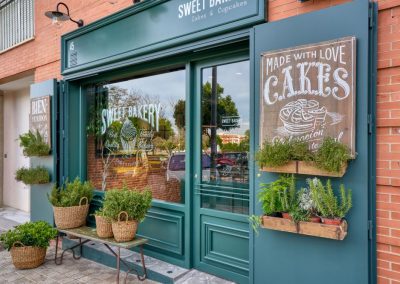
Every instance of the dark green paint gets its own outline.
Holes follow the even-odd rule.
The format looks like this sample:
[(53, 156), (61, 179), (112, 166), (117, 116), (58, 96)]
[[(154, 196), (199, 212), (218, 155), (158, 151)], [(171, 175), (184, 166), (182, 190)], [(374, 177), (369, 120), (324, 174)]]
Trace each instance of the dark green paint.
[[(131, 7), (67, 34), (62, 37), (62, 69), (64, 75), (117, 61), (142, 54), (153, 52), (220, 33), (247, 26), (263, 21), (265, 17), (264, 0), (237, 0), (210, 7), (213, 1), (198, 0), (199, 4), (194, 10), (199, 11), (194, 16), (203, 15), (207, 18), (192, 23), (192, 16), (179, 17), (179, 6), (194, 2), (187, 0), (149, 0)], [(220, 12), (229, 9), (226, 13)]]
[[(253, 283), (300, 283), (317, 284), (321, 283), (334, 284), (372, 283), (374, 279), (369, 279), (369, 268), (371, 253), (368, 249), (371, 241), (368, 237), (368, 224), (371, 217), (369, 205), (370, 195), (375, 193), (374, 185), (368, 177), (374, 165), (371, 154), (371, 147), (368, 123), (368, 117), (371, 107), (371, 98), (375, 95), (373, 90), (368, 90), (370, 79), (370, 60), (368, 51), (370, 43), (369, 16), (369, 2), (360, 0), (330, 8), (280, 21), (257, 26), (254, 31), (254, 54), (255, 94), (260, 95), (260, 57), (262, 52), (270, 51), (354, 35), (357, 39), (357, 71), (356, 144), (357, 158), (349, 164), (347, 172), (343, 178), (332, 179), (333, 186), (337, 188), (340, 182), (353, 190), (353, 206), (347, 218), (349, 225), (348, 237), (343, 241), (336, 241), (262, 229), (259, 236), (253, 236)], [(261, 173), (260, 177), (256, 178), (255, 193), (262, 182), (269, 182), (277, 178), (277, 174)], [(255, 197), (252, 198), (255, 205), (254, 213), (259, 215), (263, 212)], [(259, 124), (256, 120), (256, 141), (260, 141), (258, 135)], [(299, 176), (299, 182), (304, 184), (304, 179), (308, 176)], [(259, 116), (259, 110), (257, 106), (255, 116)]]
[(49, 171), (51, 179), (51, 183), (42, 185), (31, 185), (30, 205), (31, 209), (31, 221), (36, 221), (43, 220), (52, 225), (54, 224), (53, 211), (51, 204), (48, 202), (47, 195), (51, 190), (53, 186), (57, 181), (57, 158), (58, 142), (57, 135), (58, 127), (57, 123), (58, 97), (57, 82), (54, 80), (49, 80), (40, 83), (32, 84), (30, 88), (30, 98), (37, 98), (45, 96), (51, 96), (51, 114), (52, 148), (51, 155), (44, 157), (32, 157), (30, 160), (31, 167), (44, 166)]

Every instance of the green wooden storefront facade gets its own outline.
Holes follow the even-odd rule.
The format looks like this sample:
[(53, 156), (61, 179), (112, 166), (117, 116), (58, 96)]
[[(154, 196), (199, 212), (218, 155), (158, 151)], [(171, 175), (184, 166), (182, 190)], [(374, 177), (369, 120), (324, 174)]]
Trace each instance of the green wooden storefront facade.
[[(90, 84), (101, 84), (165, 70), (184, 69), (186, 74), (186, 125), (186, 167), (184, 203), (178, 204), (154, 200), (145, 222), (141, 224), (138, 234), (150, 239), (146, 254), (186, 268), (196, 268), (241, 283), (375, 283), (375, 255), (373, 226), (374, 222), (374, 130), (369, 123), (374, 116), (374, 86), (373, 82), (374, 64), (374, 29), (369, 27), (375, 8), (368, 1), (358, 0), (350, 3), (273, 23), (266, 23), (266, 3), (261, 0), (214, 1), (148, 0), (62, 36), (62, 67), (63, 81), (59, 82), (58, 107), (53, 108), (54, 132), (59, 134), (54, 139), (54, 175), (59, 183), (76, 177), (87, 178), (87, 162), (86, 123), (87, 119), (86, 86)], [(354, 191), (354, 206), (348, 219), (350, 225), (349, 236), (342, 242), (264, 230), (257, 237), (251, 230), (247, 219), (248, 215), (201, 209), (199, 194), (206, 186), (195, 178), (201, 174), (201, 144), (200, 99), (201, 73), (203, 69), (212, 66), (248, 60), (250, 65), (250, 149), (249, 172), (249, 214), (261, 215), (262, 211), (256, 197), (260, 183), (272, 181), (278, 175), (260, 172), (254, 161), (254, 154), (259, 145), (260, 56), (263, 52), (354, 35), (357, 39), (357, 97), (356, 138), (358, 157), (351, 164), (344, 178), (333, 180), (334, 185), (342, 181)], [(32, 198), (32, 216), (41, 211), (41, 193), (33, 193)], [(98, 191), (91, 209), (101, 206), (102, 193)], [(32, 219), (46, 218), (40, 214)], [(300, 182), (304, 182), (306, 176), (300, 176)]]

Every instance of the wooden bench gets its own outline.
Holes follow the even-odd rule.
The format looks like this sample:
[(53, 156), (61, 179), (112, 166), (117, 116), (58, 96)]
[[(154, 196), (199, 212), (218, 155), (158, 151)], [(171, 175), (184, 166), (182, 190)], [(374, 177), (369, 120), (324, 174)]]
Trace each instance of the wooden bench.
[[(120, 271), (120, 262), (127, 268), (124, 284), (125, 283), (130, 272), (132, 271), (136, 272), (137, 277), (141, 282), (147, 278), (147, 273), (145, 265), (143, 250), (143, 245), (149, 241), (143, 238), (135, 238), (134, 240), (127, 242), (116, 242), (114, 238), (101, 238), (97, 236), (96, 230), (97, 229), (85, 226), (79, 228), (69, 229), (58, 229), (59, 233), (64, 233), (70, 236), (76, 237), (79, 239), (79, 243), (69, 248), (65, 249), (62, 253), (60, 257), (58, 257), (58, 248), (59, 234), (57, 236), (56, 242), (55, 261), (56, 265), (61, 265), (63, 258), (65, 252), (69, 250), (72, 251), (73, 257), (75, 260), (80, 259), (82, 252), (82, 246), (89, 241), (93, 241), (101, 243), (106, 246), (109, 251), (116, 257), (117, 264), (117, 268), (116, 283), (119, 283)], [(121, 259), (120, 254), (120, 248), (130, 249), (135, 247), (139, 247), (143, 269), (143, 275), (139, 275), (139, 272), (135, 269), (130, 267), (125, 261)], [(80, 251), (79, 256), (75, 255), (75, 249), (79, 247)], [(118, 248), (116, 252), (109, 246), (114, 246)]]

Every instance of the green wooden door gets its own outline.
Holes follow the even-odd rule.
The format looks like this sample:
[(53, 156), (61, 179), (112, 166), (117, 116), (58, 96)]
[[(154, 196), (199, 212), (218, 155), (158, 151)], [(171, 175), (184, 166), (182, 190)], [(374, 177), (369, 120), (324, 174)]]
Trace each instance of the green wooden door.
[(248, 223), (249, 201), (249, 176), (248, 159), (250, 151), (250, 65), (248, 58), (228, 58), (227, 60), (200, 62), (196, 65), (192, 97), (196, 99), (193, 103), (193, 151), (194, 155), (193, 196), (193, 252), (194, 268), (240, 283), (248, 283), (249, 269), (249, 227)]

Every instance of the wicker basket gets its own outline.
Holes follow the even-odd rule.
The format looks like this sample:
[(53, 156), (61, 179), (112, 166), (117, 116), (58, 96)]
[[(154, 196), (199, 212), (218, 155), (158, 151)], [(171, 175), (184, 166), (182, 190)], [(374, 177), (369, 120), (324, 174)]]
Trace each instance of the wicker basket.
[[(70, 229), (80, 227), (86, 224), (86, 218), (88, 214), (89, 207), (89, 203), (87, 197), (82, 197), (79, 202), (79, 206), (63, 207), (54, 207), (53, 205), (55, 223), (58, 229)], [(82, 200), (86, 200), (86, 204), (82, 205)]]
[(112, 224), (105, 217), (101, 216), (95, 215), (96, 225), (96, 229), (97, 235), (101, 238), (109, 238), (113, 237)]
[[(25, 246), (20, 242), (15, 242), (13, 246), (10, 251), (12, 259), (12, 262), (17, 269), (30, 269), (38, 267), (43, 264), (45, 259), (47, 248), (29, 246)], [(21, 246), (15, 246), (19, 244)]]
[[(118, 214), (118, 221), (116, 222), (112, 222), (112, 230), (114, 235), (114, 239), (118, 242), (126, 242), (130, 241), (134, 239), (136, 234), (138, 223), (137, 221), (129, 221), (127, 212), (123, 211)], [(125, 221), (121, 221), (121, 214), (125, 214), (126, 215), (126, 219)]]

